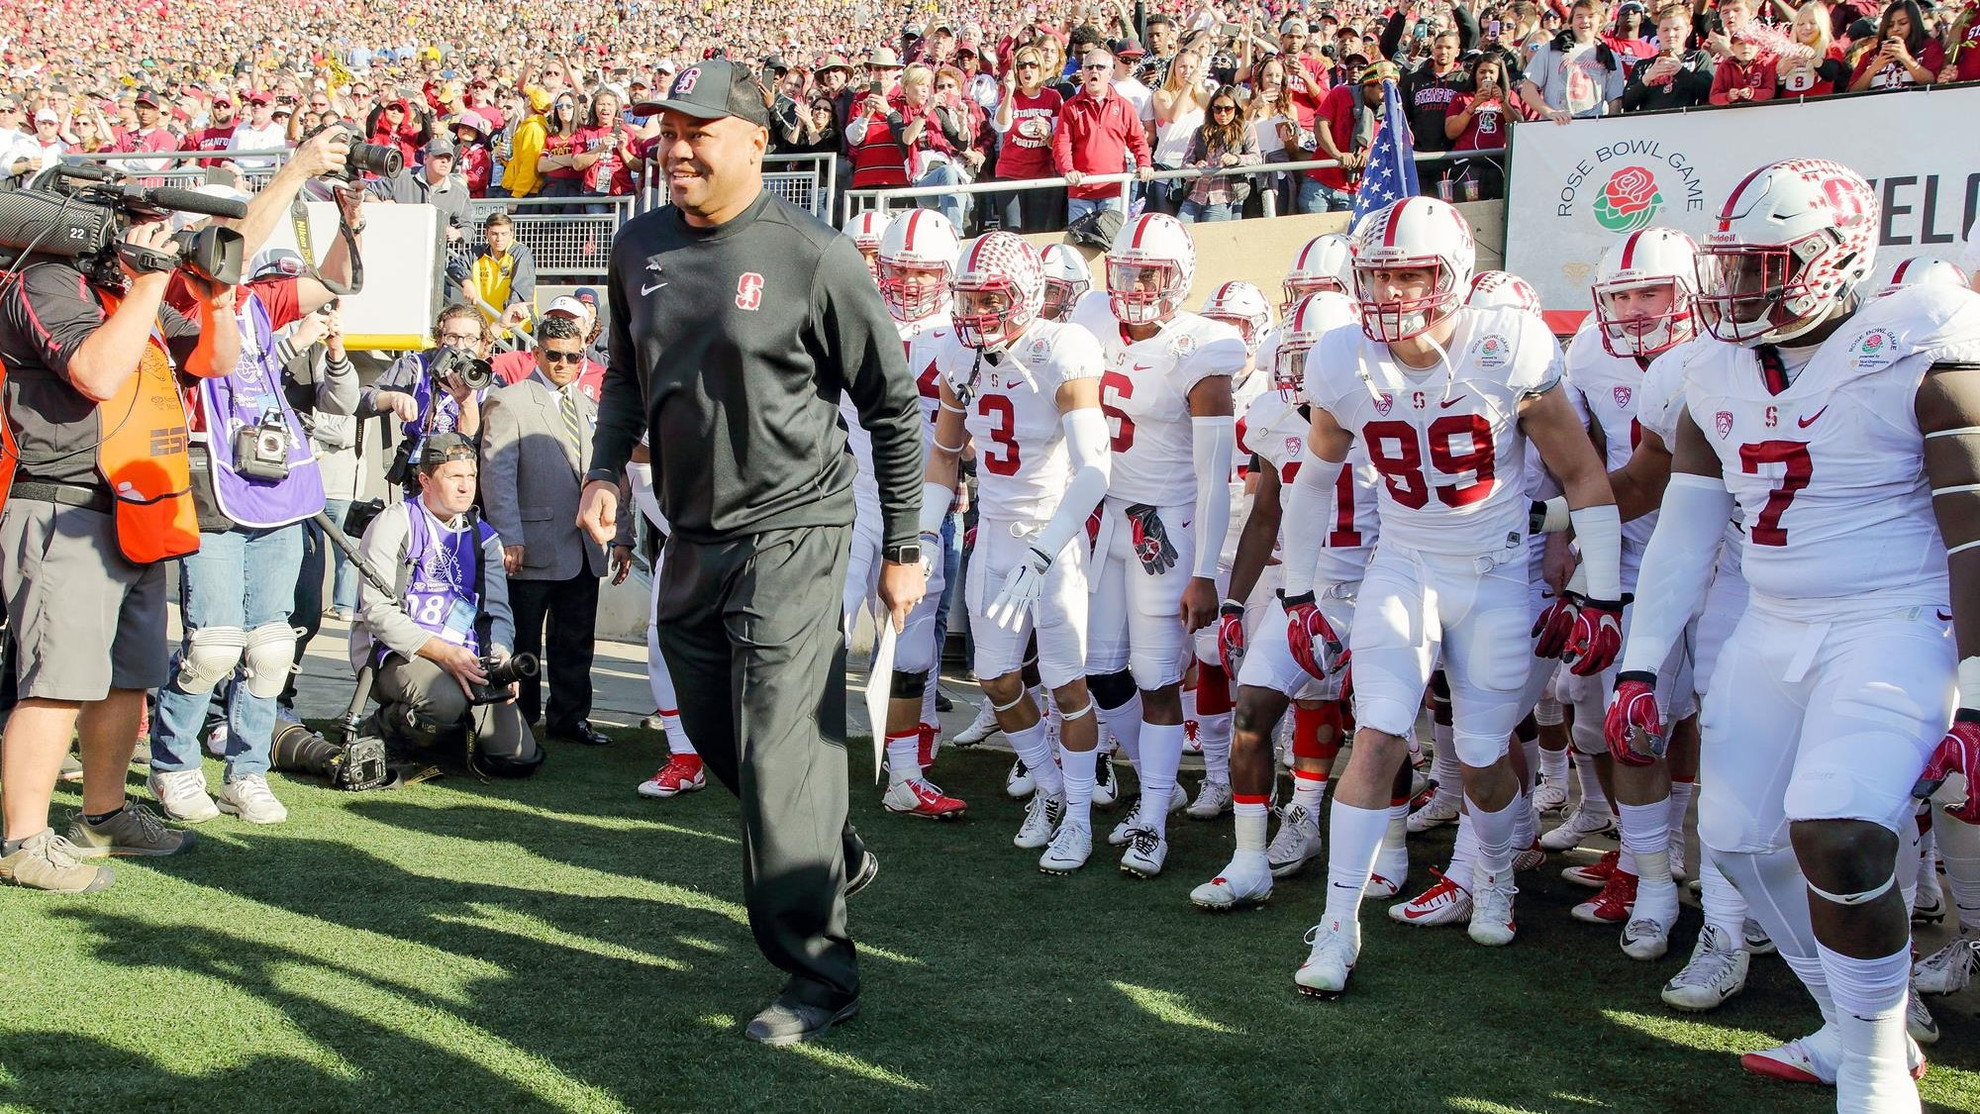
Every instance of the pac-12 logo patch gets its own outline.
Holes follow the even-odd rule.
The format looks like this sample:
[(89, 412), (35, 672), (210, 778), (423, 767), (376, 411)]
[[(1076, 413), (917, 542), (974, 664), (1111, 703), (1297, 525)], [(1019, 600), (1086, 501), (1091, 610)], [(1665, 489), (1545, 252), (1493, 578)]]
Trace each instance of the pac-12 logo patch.
[(1625, 409), (1629, 407), (1632, 396), (1632, 388), (1625, 385), (1613, 386), (1613, 397), (1618, 409)]
[(1391, 412), (1394, 401), (1393, 394), (1384, 391), (1374, 403), (1375, 408), (1378, 414), (1386, 416)]
[(1732, 428), (1734, 419), (1730, 411), (1721, 410), (1715, 413), (1715, 430), (1722, 439), (1728, 436)]
[(754, 272), (747, 272), (739, 276), (735, 298), (735, 304), (740, 309), (754, 311), (760, 308), (764, 283), (763, 276)]

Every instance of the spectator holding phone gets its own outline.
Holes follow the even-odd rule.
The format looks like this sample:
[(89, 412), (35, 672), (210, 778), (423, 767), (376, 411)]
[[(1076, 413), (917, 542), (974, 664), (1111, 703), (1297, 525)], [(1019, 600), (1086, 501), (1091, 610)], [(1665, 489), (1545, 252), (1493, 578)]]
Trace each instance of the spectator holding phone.
[(1213, 172), (1190, 182), (1188, 193), (1180, 205), (1179, 218), (1185, 223), (1238, 220), (1252, 188), (1250, 177), (1214, 173), (1236, 167), (1256, 165), (1261, 162), (1255, 139), (1240, 118), (1237, 91), (1227, 84), (1212, 95), (1206, 122), (1197, 129), (1184, 156), (1184, 166)]
[[(1485, 53), (1474, 59), (1469, 76), (1470, 91), (1457, 94), (1448, 107), (1442, 126), (1454, 152), (1507, 147), (1509, 141), (1509, 131), (1519, 118), (1519, 113), (1509, 100), (1510, 93), (1503, 60), (1495, 54)], [(1479, 182), (1479, 199), (1495, 199), (1503, 195), (1504, 174), (1500, 166), (1489, 159), (1476, 158), (1457, 161), (1452, 168), (1453, 180)]]
[[(1688, 6), (1680, 2), (1669, 4), (1659, 11), (1656, 24), (1657, 52), (1649, 58), (1632, 65), (1620, 105), (1625, 112), (1653, 109), (1681, 108), (1706, 103), (1712, 92), (1716, 63), (1711, 53), (1704, 49), (1688, 49), (1692, 25), (1692, 13)], [(1810, 6), (1821, 4), (1821, 0), (1810, 0)]]
[(1915, 0), (1897, 0), (1883, 12), (1876, 34), (1878, 45), (1858, 60), (1848, 87), (1850, 92), (1901, 88), (1911, 84), (1934, 84), (1945, 63), (1943, 47), (1926, 31), (1921, 11)]

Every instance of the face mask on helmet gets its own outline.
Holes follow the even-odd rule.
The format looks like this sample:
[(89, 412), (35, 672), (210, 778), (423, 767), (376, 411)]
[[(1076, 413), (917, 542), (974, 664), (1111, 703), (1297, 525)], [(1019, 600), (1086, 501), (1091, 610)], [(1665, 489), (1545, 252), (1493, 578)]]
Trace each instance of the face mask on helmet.
[(1274, 357), (1272, 373), (1274, 390), (1294, 393), (1300, 401), (1304, 403), (1305, 365), (1307, 357), (1316, 338), (1297, 335), (1287, 335), (1282, 337)]
[(1181, 278), (1179, 270), (1174, 264), (1165, 262), (1132, 263), (1109, 259), (1108, 282), (1111, 308), (1116, 318), (1124, 324), (1137, 325), (1160, 323), (1172, 312), (1180, 295)]
[[(1813, 329), (1833, 306), (1836, 300), (1822, 297), (1801, 281), (1807, 267), (1794, 245), (1775, 247), (1707, 246), (1700, 249), (1696, 259), (1699, 317), (1710, 334), (1721, 341), (1745, 345), (1779, 342)], [(1819, 254), (1823, 245), (1813, 244), (1813, 251)]]
[(879, 263), (881, 292), (891, 314), (899, 322), (914, 322), (933, 316), (944, 308), (948, 296), (950, 268), (942, 267), (892, 264), (882, 259)]
[(1028, 321), (1022, 303), (1011, 283), (997, 279), (966, 287), (958, 286), (955, 292), (952, 318), (958, 340), (968, 347), (992, 351), (1005, 347)]
[(1280, 307), (1281, 315), (1288, 315), (1301, 299), (1310, 294), (1331, 291), (1351, 296), (1352, 292), (1339, 279), (1331, 277), (1309, 277), (1305, 278), (1289, 278), (1283, 282), (1284, 300)]
[(1091, 283), (1084, 281), (1074, 281), (1056, 278), (1046, 278), (1044, 282), (1044, 300), (1040, 315), (1049, 321), (1062, 322), (1069, 320), (1075, 304), (1089, 292)]
[(1355, 267), (1354, 275), (1363, 331), (1371, 339), (1393, 344), (1423, 334), (1455, 311), (1461, 300), (1452, 275), (1434, 258)]
[(1665, 280), (1595, 288), (1595, 312), (1602, 343), (1607, 353), (1620, 358), (1649, 358), (1690, 339), (1694, 331), (1694, 312), (1690, 299), (1675, 280)]

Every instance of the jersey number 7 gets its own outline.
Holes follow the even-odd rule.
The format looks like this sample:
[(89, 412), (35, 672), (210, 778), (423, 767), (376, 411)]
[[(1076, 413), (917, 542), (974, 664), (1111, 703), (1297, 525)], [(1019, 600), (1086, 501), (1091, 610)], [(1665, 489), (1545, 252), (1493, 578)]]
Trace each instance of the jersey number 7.
[(1796, 493), (1807, 487), (1812, 477), (1812, 461), (1806, 442), (1773, 440), (1740, 445), (1739, 453), (1743, 473), (1758, 475), (1762, 464), (1784, 464), (1784, 472), (1780, 484), (1771, 492), (1749, 535), (1752, 544), (1777, 547), (1786, 547), (1788, 535), (1781, 521)]

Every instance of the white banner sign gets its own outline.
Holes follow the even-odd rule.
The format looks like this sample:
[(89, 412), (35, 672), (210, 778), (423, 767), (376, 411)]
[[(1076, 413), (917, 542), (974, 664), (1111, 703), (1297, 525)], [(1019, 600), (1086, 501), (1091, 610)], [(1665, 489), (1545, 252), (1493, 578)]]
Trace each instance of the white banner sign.
[(1567, 126), (1526, 122), (1513, 129), (1505, 266), (1535, 285), (1549, 311), (1586, 311), (1591, 306), (1590, 283), (1601, 254), (1623, 234), (1650, 226), (1673, 227), (1702, 238), (1731, 188), (1757, 167), (1789, 157), (1829, 157), (1869, 177), (1883, 204), (1877, 274), (1880, 282), (1901, 260), (1919, 255), (1949, 259), (1971, 269), (1973, 260), (1962, 260), (1961, 234), (1980, 212), (1980, 155), (1970, 140), (1980, 119), (1980, 86), (1968, 85), (1918, 91), (1574, 121)]

